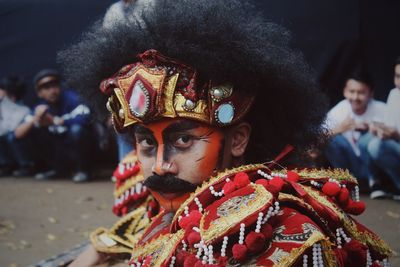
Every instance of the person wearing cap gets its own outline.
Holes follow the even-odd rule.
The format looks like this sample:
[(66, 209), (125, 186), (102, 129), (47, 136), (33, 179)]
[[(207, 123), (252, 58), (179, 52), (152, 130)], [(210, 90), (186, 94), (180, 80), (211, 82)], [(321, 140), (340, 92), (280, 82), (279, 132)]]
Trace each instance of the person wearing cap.
[(16, 128), (24, 122), (24, 119), (28, 117), (31, 111), (28, 107), (20, 103), (19, 103), (24, 92), (25, 85), (22, 79), (16, 76), (10, 76), (2, 79), (0, 86), (0, 176), (12, 175), (15, 176), (27, 176), (32, 174), (34, 166), (34, 162), (32, 156), (31, 145), (28, 138), (20, 138), (15, 133)]
[[(385, 266), (392, 251), (383, 241), (348, 214), (358, 215), (364, 211), (366, 205), (359, 200), (357, 180), (346, 171), (309, 169), (304, 166), (294, 165), (293, 157), (299, 157), (325, 135), (322, 126), (327, 110), (325, 96), (317, 87), (314, 79), (302, 56), (290, 47), (287, 31), (280, 26), (266, 21), (244, 0), (188, 0), (182, 1), (158, 0), (136, 19), (107, 30), (95, 27), (76, 44), (60, 54), (67, 76), (77, 89), (90, 98), (90, 102), (107, 116), (107, 110), (111, 113), (115, 130), (129, 133), (134, 139), (136, 160), (123, 162), (115, 173), (118, 186), (113, 211), (124, 216), (111, 229), (99, 228), (91, 234), (91, 246), (71, 266), (94, 266), (102, 261), (113, 259), (127, 259), (129, 266), (372, 266)], [(286, 166), (298, 166), (294, 170)]]
[(38, 72), (35, 76), (33, 80), (37, 95), (40, 100), (39, 104), (35, 107), (32, 116), (27, 119), (25, 123), (19, 126), (16, 131), (17, 136), (24, 136), (29, 132), (34, 129), (39, 153), (41, 153), (50, 169), (35, 175), (36, 180), (43, 180), (52, 178), (60, 174), (66, 170), (66, 167), (70, 167), (74, 173), (72, 177), (73, 181), (78, 182), (88, 181), (89, 177), (88, 153), (89, 135), (89, 130), (88, 125), (89, 121), (90, 109), (82, 102), (77, 94), (73, 91), (62, 87), (59, 72), (52, 69), (45, 69)]

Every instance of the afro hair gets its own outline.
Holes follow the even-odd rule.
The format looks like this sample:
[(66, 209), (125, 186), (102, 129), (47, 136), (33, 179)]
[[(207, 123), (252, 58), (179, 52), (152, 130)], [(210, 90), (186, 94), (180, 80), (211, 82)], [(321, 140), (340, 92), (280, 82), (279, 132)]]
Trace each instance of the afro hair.
[(327, 108), (325, 95), (317, 88), (313, 73), (305, 62), (301, 53), (290, 48), (290, 33), (279, 25), (267, 21), (245, 0), (152, 0), (150, 5), (138, 12), (132, 10), (130, 18), (123, 23), (117, 23), (111, 28), (107, 29), (102, 27), (99, 21), (89, 31), (83, 34), (80, 40), (69, 48), (59, 53), (59, 60), (63, 65), (63, 69), (69, 83), (81, 92), (96, 109), (105, 114), (105, 98), (98, 89), (101, 80), (111, 76), (123, 66), (137, 61), (137, 55), (149, 49), (156, 49), (166, 56), (177, 59), (197, 69), (199, 76), (218, 82), (227, 82), (234, 85), (235, 90), (241, 90), (244, 94), (256, 94), (256, 100), (246, 118), (252, 127), (252, 134), (250, 143), (246, 153), (247, 162), (262, 162), (270, 160), (288, 144), (293, 145), (299, 151), (303, 151), (314, 144), (324, 136), (324, 131), (321, 125), (324, 119)]

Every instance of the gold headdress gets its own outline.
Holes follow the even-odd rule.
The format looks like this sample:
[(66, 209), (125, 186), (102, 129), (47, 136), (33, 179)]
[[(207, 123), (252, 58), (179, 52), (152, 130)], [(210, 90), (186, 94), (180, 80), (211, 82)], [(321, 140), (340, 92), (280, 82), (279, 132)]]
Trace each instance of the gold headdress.
[(138, 122), (146, 123), (163, 118), (174, 118), (179, 117), (192, 119), (220, 127), (232, 124), (244, 117), (252, 103), (254, 97), (244, 96), (235, 91), (231, 84), (222, 84), (216, 85), (211, 81), (200, 83), (195, 69), (176, 60), (164, 56), (155, 50), (149, 50), (139, 55), (140, 61), (136, 63), (125, 66), (111, 78), (103, 80), (100, 86), (101, 91), (108, 95), (107, 109), (112, 113), (114, 124), (117, 130), (121, 130)]

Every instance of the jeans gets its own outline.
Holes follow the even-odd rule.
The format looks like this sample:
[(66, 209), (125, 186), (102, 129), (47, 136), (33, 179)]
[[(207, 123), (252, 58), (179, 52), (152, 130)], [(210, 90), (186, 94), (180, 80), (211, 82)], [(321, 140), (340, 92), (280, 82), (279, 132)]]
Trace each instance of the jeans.
[(368, 151), (373, 162), (383, 170), (383, 171), (387, 173), (393, 182), (397, 189), (400, 193), (400, 142), (393, 140), (389, 139), (383, 140), (375, 136), (371, 141), (368, 146)]
[(371, 160), (368, 151), (367, 152), (369, 142), (372, 138), (372, 135), (368, 133), (363, 133), (360, 137), (358, 141), (358, 145), (361, 153), (359, 157), (356, 155), (347, 139), (341, 134), (335, 136), (331, 138), (326, 147), (324, 152), (327, 159), (332, 166), (332, 167), (337, 168), (348, 169), (352, 175), (359, 179), (368, 179), (369, 181), (374, 180), (374, 177), (371, 164)]
[(35, 137), (37, 146), (38, 158), (44, 159), (46, 165), (51, 168), (61, 172), (65, 171), (70, 168), (75, 172), (81, 171), (86, 172), (90, 170), (89, 150), (91, 145), (90, 130), (89, 126), (86, 125), (72, 124), (65, 133), (57, 134), (50, 132), (46, 129), (38, 129)]
[(30, 167), (34, 164), (32, 159), (31, 152), (31, 147), (29, 141), (29, 139), (25, 138), (17, 139), (12, 131), (6, 134), (7, 135), (0, 136), (0, 165), (5, 166), (10, 166), (16, 163), (20, 167)]

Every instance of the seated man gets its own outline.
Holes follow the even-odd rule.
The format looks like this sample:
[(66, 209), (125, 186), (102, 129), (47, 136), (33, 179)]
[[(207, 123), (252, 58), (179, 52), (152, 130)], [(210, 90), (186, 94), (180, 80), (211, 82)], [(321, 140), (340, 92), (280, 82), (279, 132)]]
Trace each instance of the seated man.
[[(17, 77), (9, 76), (11, 77), (4, 78), (0, 86), (0, 176), (10, 175), (17, 176), (24, 176), (31, 175), (33, 171), (34, 163), (32, 158), (31, 147), (27, 138), (18, 138), (15, 133), (15, 129), (19, 126), (30, 113), (30, 109), (28, 107), (18, 103), (24, 88), (22, 81)], [(17, 168), (13, 171), (12, 171), (15, 167)]]
[(369, 127), (372, 122), (382, 121), (385, 113), (385, 103), (373, 99), (373, 91), (372, 80), (368, 73), (358, 70), (350, 76), (346, 82), (343, 92), (345, 99), (341, 101), (329, 111), (327, 115), (326, 126), (330, 131), (331, 137), (325, 149), (325, 155), (331, 165), (335, 168), (340, 168), (347, 169), (355, 176), (360, 179), (368, 180), (371, 188), (371, 198), (380, 197), (384, 196), (385, 192), (381, 190), (380, 186), (377, 182), (374, 174), (375, 170), (371, 163), (367, 148), (372, 136), (369, 132)]
[(374, 123), (372, 126), (372, 131), (375, 136), (368, 145), (368, 151), (374, 163), (378, 166), (385, 172), (386, 172), (393, 182), (395, 187), (393, 197), (396, 200), (400, 200), (400, 58), (398, 58), (395, 65), (394, 74), (394, 80), (395, 88), (391, 90), (387, 100), (387, 109), (384, 123)]
[(39, 72), (34, 78), (34, 83), (37, 94), (41, 101), (35, 108), (32, 117), (17, 128), (16, 133), (20, 136), (25, 136), (33, 129), (37, 130), (34, 133), (38, 153), (41, 153), (50, 169), (42, 173), (39, 173), (34, 177), (39, 180), (49, 179), (55, 176), (61, 171), (65, 171), (67, 164), (72, 164), (71, 168), (75, 172), (71, 180), (77, 182), (83, 182), (89, 179), (88, 155), (89, 135), (89, 118), (90, 110), (79, 98), (77, 94), (73, 91), (61, 88), (60, 75), (56, 70), (46, 69)]
[[(345, 213), (360, 214), (366, 206), (359, 201), (357, 182), (348, 172), (319, 170), (289, 170), (276, 163), (294, 147), (297, 155), (320, 139), (323, 133), (322, 124), (326, 112), (325, 97), (316, 87), (301, 56), (289, 48), (288, 41), (280, 26), (266, 22), (242, 0), (221, 1), (189, 0), (185, 1), (155, 1), (154, 6), (141, 14), (142, 18), (106, 31), (96, 28), (79, 43), (61, 54), (72, 82), (82, 92), (93, 97), (96, 93), (87, 91), (99, 84), (102, 92), (107, 98), (107, 109), (111, 112), (115, 129), (129, 133), (134, 138), (137, 158), (135, 164), (124, 162), (120, 171), (114, 173), (117, 183), (115, 213), (125, 216), (109, 230), (100, 228), (91, 235), (92, 246), (70, 266), (92, 266), (114, 255), (113, 259), (130, 257), (129, 266), (310, 266), (384, 266), (391, 252), (386, 243)], [(105, 100), (97, 93), (101, 104)], [(137, 177), (129, 180), (129, 174)]]

